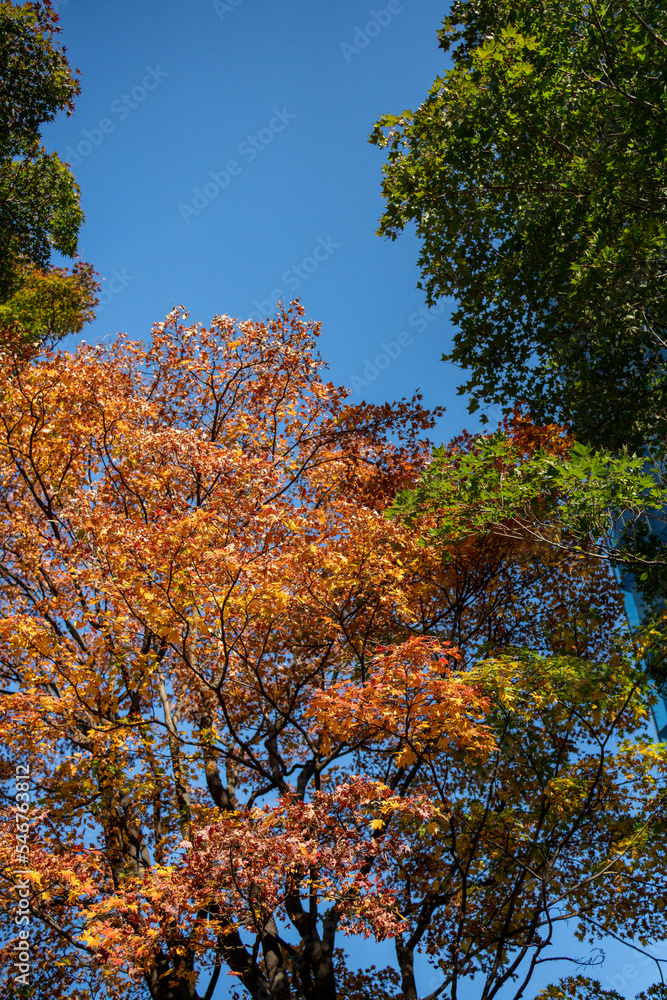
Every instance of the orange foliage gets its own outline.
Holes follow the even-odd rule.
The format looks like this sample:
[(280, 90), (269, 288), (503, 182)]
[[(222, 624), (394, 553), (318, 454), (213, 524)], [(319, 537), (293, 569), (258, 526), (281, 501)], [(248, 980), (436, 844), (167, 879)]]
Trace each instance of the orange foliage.
[[(11, 915), (27, 859), (36, 989), (55, 997), (86, 997), (100, 984), (114, 996), (193, 997), (199, 980), (209, 998), (222, 969), (235, 974), (252, 997), (290, 996), (288, 982), (309, 983), (323, 1000), (334, 995), (333, 945), (337, 928), (383, 938), (407, 926), (397, 900), (396, 864), (439, 808), (425, 770), (439, 757), (461, 753), (482, 762), (495, 744), (482, 719), (488, 703), (462, 670), (476, 650), (546, 633), (539, 593), (555, 584), (556, 568), (493, 542), (469, 542), (447, 558), (382, 514), (397, 490), (412, 482), (429, 458), (423, 435), (433, 422), (416, 399), (391, 406), (348, 406), (343, 391), (322, 380), (313, 340), (318, 331), (295, 305), (267, 325), (217, 317), (208, 328), (188, 324), (177, 311), (155, 327), (150, 345), (126, 341), (45, 355), (29, 367), (8, 355), (2, 358), (0, 493), (0, 637), (4, 682), (0, 705), (4, 776), (12, 780), (16, 761), (29, 768), (33, 791), (29, 850), (16, 859), (16, 813), (4, 806), (0, 851), (3, 907)], [(600, 610), (600, 622), (618, 612), (593, 577), (563, 582)], [(604, 628), (582, 650), (602, 649)]]

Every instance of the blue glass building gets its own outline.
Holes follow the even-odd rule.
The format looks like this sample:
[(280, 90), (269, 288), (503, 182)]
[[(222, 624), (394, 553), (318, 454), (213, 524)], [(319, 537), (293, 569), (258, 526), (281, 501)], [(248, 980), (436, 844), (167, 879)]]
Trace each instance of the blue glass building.
[[(632, 573), (628, 571), (617, 570), (617, 575), (624, 598), (626, 613), (632, 631), (639, 629), (646, 617), (647, 610)], [(667, 741), (667, 682), (657, 691), (659, 698), (653, 709), (653, 715), (658, 737), (662, 741)], [(667, 522), (664, 514), (660, 516), (648, 514), (646, 520), (650, 531), (667, 542)]]

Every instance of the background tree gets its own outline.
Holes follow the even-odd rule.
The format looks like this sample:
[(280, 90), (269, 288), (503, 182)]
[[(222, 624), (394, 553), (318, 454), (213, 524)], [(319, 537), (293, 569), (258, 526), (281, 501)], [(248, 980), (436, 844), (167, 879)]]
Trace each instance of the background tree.
[[(210, 1000), (221, 975), (234, 974), (240, 994), (255, 998), (418, 997), (414, 954), (423, 947), (442, 972), (441, 996), (455, 997), (464, 979), (476, 973), (484, 1000), (517, 977), (515, 991), (549, 953), (552, 926), (571, 917), (586, 935), (661, 936), (666, 749), (644, 740), (644, 681), (614, 637), (620, 610), (603, 564), (543, 556), (524, 541), (484, 538), (430, 544), (385, 513), (397, 490), (410, 484), (429, 460), (422, 434), (432, 421), (416, 401), (388, 406), (348, 406), (344, 392), (323, 381), (310, 326), (296, 305), (266, 325), (217, 317), (209, 327), (189, 326), (177, 312), (155, 327), (150, 345), (128, 342), (45, 355), (28, 367), (6, 350), (2, 356), (0, 530), (1, 753), (4, 792), (0, 833), (0, 901), (7, 919), (15, 915), (17, 881), (28, 879), (34, 992), (66, 998), (151, 996), (155, 1000)], [(354, 971), (337, 948), (348, 931), (396, 942), (396, 969)], [(25, 820), (14, 799), (16, 762), (29, 769), (35, 805)], [(12, 966), (8, 939), (2, 963)]]
[(438, 538), (445, 542), (491, 532), (495, 537), (544, 543), (564, 553), (580, 552), (633, 572), (646, 605), (661, 606), (667, 592), (665, 543), (660, 539), (665, 514), (652, 514), (656, 534), (650, 534), (646, 511), (667, 506), (667, 477), (664, 460), (648, 464), (645, 455), (615, 454), (576, 442), (555, 425), (539, 428), (517, 407), (511, 419), (506, 417), (496, 431), (474, 438), (467, 434), (447, 447), (434, 448), (433, 458), (412, 487), (399, 492), (390, 511), (413, 525), (422, 517), (431, 539)]
[[(621, 580), (630, 580), (641, 609), (641, 626), (635, 629), (633, 643), (663, 701), (667, 705), (667, 670), (665, 666), (664, 630), (667, 623), (665, 600), (667, 593), (667, 548), (664, 542), (667, 500), (667, 480), (664, 460), (648, 464), (645, 455), (615, 454), (573, 441), (554, 425), (538, 429), (518, 408), (511, 419), (506, 417), (496, 432), (475, 438), (463, 437), (448, 448), (435, 448), (433, 459), (412, 487), (399, 491), (390, 512), (418, 530), (426, 530), (430, 541), (448, 545), (455, 539), (509, 539), (552, 549), (552, 558), (597, 560), (612, 565)], [(660, 739), (667, 737), (667, 714), (658, 702), (653, 713)]]
[(438, 79), (418, 110), (381, 118), (371, 140), (389, 151), (383, 188), (386, 205), (379, 232), (392, 238), (413, 221), (421, 242), (421, 284), (430, 303), (447, 294), (456, 299), (454, 348), (447, 358), (471, 371), (460, 391), (470, 393), (471, 412), (488, 401), (506, 406), (523, 399), (538, 422), (566, 422), (582, 441), (618, 448), (625, 443), (636, 447), (663, 434), (667, 369), (664, 359), (666, 312), (667, 173), (663, 125), (666, 111), (667, 13), (663, 4), (647, 0), (613, 0), (604, 4), (549, 0), (536, 4), (506, 0), (456, 1), (440, 33), (441, 46), (452, 55), (453, 69)]
[(21, 350), (45, 346), (52, 346), (68, 334), (77, 333), (96, 316), (94, 310), (98, 302), (97, 294), (99, 287), (92, 266), (79, 260), (70, 271), (64, 268), (53, 267), (46, 271), (33, 270), (25, 274), (22, 286), (8, 299), (0, 305), (0, 339), (8, 346)]
[(79, 83), (72, 75), (63, 49), (55, 41), (58, 19), (49, 1), (20, 4), (0, 2), (0, 170), (0, 336), (8, 343), (56, 338), (78, 330), (91, 318), (98, 287), (91, 267), (79, 263), (70, 274), (62, 268), (48, 269), (53, 250), (71, 258), (76, 255), (79, 228), (83, 220), (79, 199), (79, 188), (68, 166), (54, 153), (47, 152), (40, 139), (41, 125), (53, 120), (60, 110), (72, 114), (74, 97), (79, 93)]

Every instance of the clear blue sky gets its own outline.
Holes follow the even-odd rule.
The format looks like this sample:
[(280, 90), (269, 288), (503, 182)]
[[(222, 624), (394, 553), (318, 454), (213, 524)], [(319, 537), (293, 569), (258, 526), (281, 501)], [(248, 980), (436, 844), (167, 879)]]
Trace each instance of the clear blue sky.
[(56, 3), (71, 64), (81, 70), (82, 91), (73, 118), (62, 117), (45, 131), (45, 139), (71, 163), (81, 187), (85, 219), (79, 252), (98, 269), (106, 292), (96, 323), (81, 334), (89, 343), (121, 329), (139, 339), (174, 305), (184, 304), (192, 318), (206, 323), (217, 312), (245, 318), (268, 311), (279, 289), (286, 301), (298, 294), (310, 317), (323, 323), (320, 351), (330, 364), (332, 381), (355, 389), (353, 399), (387, 400), (410, 395), (419, 387), (429, 405), (446, 405), (448, 415), (437, 428), (441, 439), (477, 425), (455, 390), (461, 373), (438, 360), (450, 343), (449, 303), (423, 316), (424, 299), (417, 287), (417, 243), (411, 234), (391, 244), (375, 235), (383, 204), (380, 194), (382, 153), (366, 141), (378, 116), (418, 104), (446, 61), (435, 34), (447, 10), (437, 0), (307, 2), (303, 0), (94, 0), (62, 0)]
[[(450, 344), (449, 306), (424, 314), (423, 294), (417, 290), (417, 243), (411, 235), (391, 244), (374, 235), (381, 212), (381, 153), (366, 141), (374, 122), (384, 113), (418, 105), (446, 63), (435, 34), (448, 8), (436, 0), (318, 0), (62, 0), (56, 3), (71, 64), (81, 70), (82, 93), (73, 118), (62, 117), (45, 131), (45, 141), (71, 163), (81, 187), (86, 220), (80, 239), (80, 256), (94, 264), (103, 280), (103, 305), (94, 324), (80, 335), (91, 343), (122, 330), (139, 339), (175, 305), (184, 304), (194, 320), (206, 322), (216, 313), (259, 318), (271, 309), (278, 290), (286, 301), (298, 294), (310, 318), (323, 322), (322, 350), (334, 382), (354, 388), (353, 400), (386, 401), (422, 391), (427, 405), (448, 408), (434, 435), (443, 439), (479, 426), (455, 391), (462, 373), (438, 360)], [(654, 977), (639, 955), (611, 942), (600, 979), (629, 997)], [(383, 964), (366, 943), (357, 951), (364, 963)], [(540, 980), (545, 983), (571, 969), (554, 963)], [(228, 995), (224, 976), (216, 997)], [(588, 947), (575, 944), (573, 953), (585, 955)], [(439, 984), (425, 977), (426, 992)], [(381, 949), (391, 962), (392, 948)]]

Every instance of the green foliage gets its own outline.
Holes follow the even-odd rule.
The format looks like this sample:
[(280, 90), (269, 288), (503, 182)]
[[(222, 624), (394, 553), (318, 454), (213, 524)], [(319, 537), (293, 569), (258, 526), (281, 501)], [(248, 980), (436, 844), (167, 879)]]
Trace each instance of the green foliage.
[(469, 452), (451, 452), (442, 447), (434, 449), (432, 461), (413, 489), (401, 491), (392, 507), (393, 514), (414, 523), (420, 517), (435, 514), (437, 519), (428, 526), (429, 535), (448, 539), (484, 531), (504, 523), (508, 529), (549, 528), (580, 542), (574, 547), (581, 550), (585, 540), (596, 540), (622, 561), (622, 552), (616, 551), (615, 542), (619, 528), (643, 517), (647, 511), (667, 504), (667, 484), (645, 457), (624, 451), (620, 456), (575, 442), (566, 458), (559, 458), (543, 447), (528, 457), (507, 433), (499, 431), (494, 434), (477, 438)]
[(79, 188), (67, 165), (54, 153), (48, 153), (39, 140), (41, 125), (51, 121), (61, 109), (71, 113), (73, 97), (80, 91), (78, 81), (72, 77), (64, 52), (56, 43), (57, 17), (48, 3), (26, 3), (21, 6), (3, 1), (0, 5), (0, 107), (2, 111), (0, 130), (0, 301), (7, 301), (33, 272), (47, 270), (53, 249), (69, 257), (76, 255), (78, 232), (84, 217), (79, 202)]
[(502, 0), (458, 0), (439, 35), (444, 49), (452, 51), (453, 69), (436, 80), (426, 100), (416, 111), (382, 117), (370, 140), (389, 151), (383, 187), (386, 205), (379, 232), (392, 238), (412, 222), (421, 240), (421, 283), (430, 304), (442, 296), (455, 296), (457, 330), (450, 359), (472, 371), (461, 392), (470, 392), (472, 412), (483, 403), (525, 399), (538, 423), (553, 419), (568, 423), (582, 440), (613, 448), (638, 445), (657, 433), (667, 397), (667, 369), (662, 350), (667, 322), (666, 298), (667, 176), (664, 136), (667, 54), (667, 8), (654, 0), (614, 0), (604, 5), (568, 0), (546, 0), (539, 4)]
[(32, 271), (25, 277), (24, 284), (5, 302), (0, 305), (0, 340), (6, 344), (23, 345), (35, 343), (51, 345), (69, 334), (79, 332), (85, 324), (94, 318), (94, 308), (98, 301), (97, 294), (100, 288), (91, 265), (78, 261), (71, 273), (64, 268), (52, 268), (48, 272)]
[(20, 6), (5, 0), (0, 5), (0, 22), (2, 26), (0, 37), (0, 106), (2, 113), (0, 124), (0, 152), (3, 158), (10, 156), (20, 157), (30, 153), (42, 123), (53, 120), (60, 109), (73, 110), (73, 99), (79, 92), (79, 83), (73, 79), (63, 50), (54, 43), (54, 35), (58, 30), (56, 17), (45, 3), (26, 3)]
[(627, 449), (618, 454), (577, 443), (561, 441), (558, 454), (552, 441), (527, 451), (520, 434), (503, 430), (475, 439), (466, 450), (434, 448), (433, 460), (412, 488), (400, 491), (390, 510), (391, 515), (404, 520), (426, 539), (439, 539), (445, 548), (469, 536), (492, 535), (539, 544), (584, 560), (592, 558), (605, 561), (632, 574), (646, 607), (641, 636), (637, 636), (651, 676), (661, 686), (667, 679), (663, 639), (667, 585), (667, 549), (664, 511), (667, 507), (667, 471), (664, 458), (649, 461), (645, 455), (631, 454)]
[[(664, 783), (667, 747), (644, 738), (646, 683), (622, 656), (612, 656), (607, 664), (566, 656), (541, 657), (525, 651), (509, 652), (477, 663), (467, 675), (489, 698), (491, 708), (485, 720), (494, 734), (498, 748), (483, 762), (462, 753), (438, 774), (444, 812), (426, 827), (424, 851), (415, 850), (407, 865), (411, 890), (417, 898), (427, 874), (437, 873), (437, 885), (445, 904), (435, 923), (439, 940), (427, 937), (427, 951), (437, 956), (449, 989), (443, 996), (461, 996), (465, 979), (475, 973), (488, 992), (514, 980), (513, 997), (523, 997), (537, 961), (548, 954), (555, 926), (572, 919), (580, 940), (599, 940), (607, 928), (620, 935), (649, 941), (660, 939), (664, 931), (662, 878), (656, 876), (665, 862)], [(587, 1000), (596, 994), (551, 992), (544, 997), (576, 996)], [(441, 941), (457, 942), (446, 958)]]

